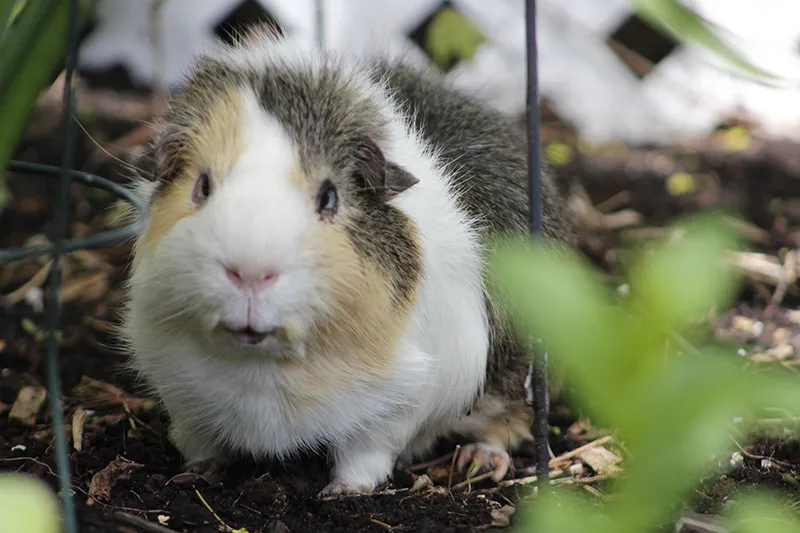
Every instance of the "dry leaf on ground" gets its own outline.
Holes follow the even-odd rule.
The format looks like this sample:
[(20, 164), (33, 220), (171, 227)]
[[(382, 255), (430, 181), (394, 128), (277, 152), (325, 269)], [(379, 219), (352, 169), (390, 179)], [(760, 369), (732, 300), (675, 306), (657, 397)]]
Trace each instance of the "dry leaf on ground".
[(590, 466), (597, 474), (602, 475), (611, 476), (619, 472), (620, 468), (616, 465), (623, 459), (604, 447), (599, 446), (597, 447), (589, 448), (580, 453), (578, 456), (582, 461)]
[(100, 500), (106, 500), (110, 498), (111, 494), (111, 490), (118, 481), (124, 479), (129, 479), (134, 470), (145, 466), (118, 456), (117, 458), (92, 477), (88, 493), (89, 499)]
[(17, 420), (27, 425), (33, 425), (36, 421), (36, 417), (47, 397), (47, 392), (45, 388), (40, 386), (26, 386), (21, 388), (9, 414), (9, 418)]

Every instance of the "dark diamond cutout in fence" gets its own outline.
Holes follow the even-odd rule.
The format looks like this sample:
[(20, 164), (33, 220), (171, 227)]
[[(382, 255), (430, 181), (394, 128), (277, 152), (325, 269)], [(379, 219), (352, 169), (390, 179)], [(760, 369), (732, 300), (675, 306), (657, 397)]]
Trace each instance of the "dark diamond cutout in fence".
[(408, 35), (413, 42), (418, 45), (440, 70), (444, 72), (449, 72), (461, 62), (471, 60), (480, 45), (486, 41), (485, 37), (477, 27), (470, 20), (451, 5), (449, 1), (445, 1)]
[(275, 17), (257, 1), (253, 0), (245, 0), (226, 15), (224, 19), (215, 26), (214, 31), (217, 37), (224, 42), (228, 44), (234, 44), (237, 35), (242, 33), (242, 31), (258, 24), (265, 24), (276, 33), (280, 35), (285, 35), (285, 28), (281, 26)]
[(675, 39), (641, 19), (635, 14), (631, 14), (606, 41), (608, 45), (620, 59), (635, 75), (641, 79), (647, 76), (657, 64), (672, 53), (680, 45)]

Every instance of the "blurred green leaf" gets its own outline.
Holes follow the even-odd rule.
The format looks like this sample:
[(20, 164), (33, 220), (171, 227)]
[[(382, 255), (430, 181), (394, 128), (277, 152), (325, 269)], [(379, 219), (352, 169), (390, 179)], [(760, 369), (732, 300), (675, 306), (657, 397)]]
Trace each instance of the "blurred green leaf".
[(426, 47), (434, 62), (440, 69), (445, 70), (454, 59), (465, 60), (471, 60), (479, 47), (486, 39), (481, 32), (471, 21), (449, 5), (446, 5), (438, 11), (429, 25), (427, 32)]
[(692, 10), (685, 6), (678, 0), (631, 0), (632, 6), (642, 18), (654, 25), (660, 27), (680, 40), (701, 45), (730, 64), (746, 72), (765, 79), (774, 80), (775, 76), (754, 65), (739, 52), (726, 44), (714, 33), (711, 26)]
[(787, 509), (784, 505), (780, 505), (778, 496), (765, 491), (761, 494), (748, 496), (736, 506), (732, 514), (735, 525), (731, 533), (800, 533), (800, 522)]
[(42, 480), (26, 474), (8, 473), (0, 473), (0, 515), (2, 523), (0, 527), (3, 531), (31, 533), (57, 533), (60, 528), (60, 511), (55, 493)]
[[(66, 46), (69, 3), (61, 0), (18, 0), (12, 4), (4, 3), (4, 7), (14, 7), (5, 12), (7, 21), (10, 15), (14, 23), (5, 28), (0, 46), (0, 122), (4, 125), (0, 130), (0, 209), (8, 199), (8, 193), (4, 186), (5, 168), (16, 146), (39, 96), (50, 80), (63, 57)], [(85, 0), (79, 3), (82, 21), (93, 6), (91, 0)]]
[(579, 394), (580, 407), (590, 413), (593, 423), (614, 429), (630, 455), (621, 478), (615, 482), (614, 500), (600, 508), (569, 498), (544, 499), (536, 503), (526, 527), (538, 532), (581, 531), (631, 533), (654, 530), (669, 520), (677, 505), (712, 467), (708, 458), (731, 449), (731, 420), (741, 417), (745, 422), (737, 425), (747, 430), (747, 421), (771, 407), (790, 411), (800, 404), (800, 387), (793, 376), (747, 371), (727, 347), (725, 351), (705, 345), (687, 352), (673, 341), (677, 333), (690, 342), (705, 340), (694, 327), (713, 308), (728, 305), (739, 281), (727, 260), (740, 243), (721, 217), (696, 216), (672, 227), (671, 236), (633, 255), (629, 276), (630, 296), (621, 301), (597, 277), (586, 261), (553, 245), (528, 239), (512, 240), (499, 244), (490, 264), (491, 285), (506, 302), (522, 334), (541, 335), (554, 360), (563, 365)]

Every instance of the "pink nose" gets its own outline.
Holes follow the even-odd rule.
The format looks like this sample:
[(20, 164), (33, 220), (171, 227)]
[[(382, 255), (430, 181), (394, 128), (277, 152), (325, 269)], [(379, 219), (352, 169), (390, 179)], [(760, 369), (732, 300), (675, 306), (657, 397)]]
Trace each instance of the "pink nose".
[(265, 286), (274, 282), (278, 275), (270, 270), (256, 269), (246, 269), (235, 267), (225, 266), (225, 270), (228, 278), (235, 284), (241, 286), (250, 286), (255, 288), (259, 288)]

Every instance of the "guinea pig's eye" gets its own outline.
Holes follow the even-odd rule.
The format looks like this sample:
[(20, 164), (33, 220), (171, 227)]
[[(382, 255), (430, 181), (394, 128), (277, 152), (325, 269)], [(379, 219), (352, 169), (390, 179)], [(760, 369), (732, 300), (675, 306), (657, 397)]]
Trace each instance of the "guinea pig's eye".
[(195, 183), (192, 193), (192, 201), (197, 205), (203, 205), (207, 200), (211, 191), (211, 187), (210, 178), (207, 172), (202, 172), (198, 177)]
[(335, 185), (329, 180), (325, 180), (320, 187), (317, 202), (317, 211), (323, 218), (331, 218), (336, 212), (338, 205), (338, 195)]

